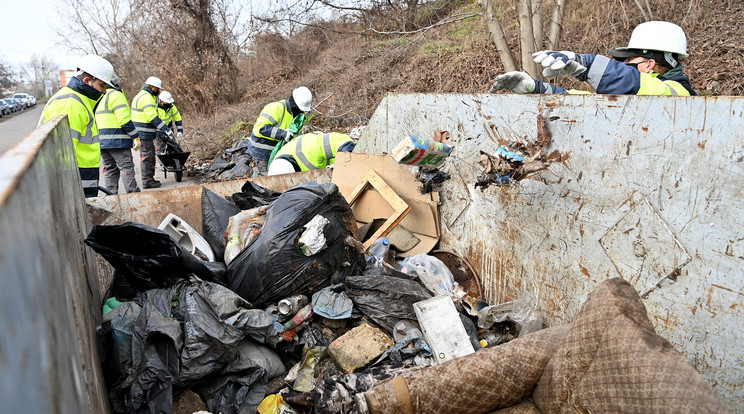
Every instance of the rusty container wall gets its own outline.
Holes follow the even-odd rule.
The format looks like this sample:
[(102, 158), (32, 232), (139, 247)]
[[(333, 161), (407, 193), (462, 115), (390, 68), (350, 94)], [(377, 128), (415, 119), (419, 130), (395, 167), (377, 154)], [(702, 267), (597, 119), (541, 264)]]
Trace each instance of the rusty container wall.
[[(157, 227), (168, 214), (175, 214), (200, 233), (202, 229), (202, 217), (201, 202), (202, 186), (225, 198), (239, 192), (247, 180), (229, 181), (164, 190), (124, 194), (86, 199), (88, 211), (92, 225), (115, 225), (130, 221)], [(258, 185), (278, 191), (283, 192), (295, 185), (310, 181), (331, 182), (331, 170), (316, 170), (293, 174), (289, 174), (251, 179)], [(101, 256), (96, 254), (95, 259), (99, 276), (99, 292), (103, 297), (113, 278), (113, 269)]]
[(61, 117), (34, 131), (0, 158), (0, 294), (0, 411), (10, 413), (109, 413), (108, 401), (101, 371), (95, 336), (95, 326), (101, 322), (97, 278), (92, 251), (84, 245), (83, 240), (89, 228), (84, 198), (68, 123)]
[[(603, 280), (620, 276), (631, 282), (640, 293), (658, 332), (676, 346), (702, 374), (733, 411), (744, 412), (739, 403), (744, 400), (744, 344), (742, 333), (744, 317), (744, 97), (717, 97), (561, 96), (409, 94), (387, 96), (375, 112), (356, 150), (371, 153), (389, 152), (407, 133), (430, 138), (437, 129), (450, 131), (455, 148), (443, 169), (453, 176), (444, 185), (441, 208), (442, 230), (441, 248), (452, 250), (469, 259), (481, 278), (487, 300), (496, 303), (521, 298), (540, 310), (551, 326), (571, 321), (593, 288)], [(499, 146), (513, 141), (536, 140), (538, 115), (545, 116), (553, 139), (549, 147), (550, 168), (509, 188), (492, 186), (484, 191), (473, 187), (482, 170), (477, 164), (481, 150), (493, 154)]]

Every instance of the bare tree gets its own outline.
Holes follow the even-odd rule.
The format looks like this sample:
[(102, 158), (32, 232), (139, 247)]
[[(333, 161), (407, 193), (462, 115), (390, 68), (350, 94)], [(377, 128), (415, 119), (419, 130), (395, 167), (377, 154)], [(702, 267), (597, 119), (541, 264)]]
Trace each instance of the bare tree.
[(43, 55), (33, 55), (27, 65), (22, 68), (23, 72), (30, 81), (32, 86), (32, 94), (36, 96), (43, 96), (45, 91), (45, 81), (49, 80), (56, 86), (58, 77), (57, 75), (58, 67), (51, 58)]
[(14, 74), (11, 65), (5, 61), (0, 59), (0, 89), (7, 89), (11, 88), (14, 84)]
[(548, 50), (558, 50), (560, 43), (560, 35), (562, 31), (563, 16), (564, 16), (566, 4), (566, 0), (555, 0), (552, 12), (552, 16), (548, 38)]
[(479, 3), (483, 11), (484, 18), (491, 34), (491, 38), (496, 46), (497, 51), (506, 71), (515, 71), (518, 67), (515, 59), (511, 52), (501, 24), (495, 11), (492, 0), (479, 0)]
[(531, 0), (531, 9), (532, 13), (531, 17), (533, 29), (534, 47), (536, 51), (543, 50), (543, 0)]
[(519, 19), (520, 42), (522, 65), (522, 69), (533, 77), (539, 76), (537, 66), (532, 59), (532, 55), (535, 51), (535, 39), (533, 31), (531, 0), (517, 0), (517, 4)]

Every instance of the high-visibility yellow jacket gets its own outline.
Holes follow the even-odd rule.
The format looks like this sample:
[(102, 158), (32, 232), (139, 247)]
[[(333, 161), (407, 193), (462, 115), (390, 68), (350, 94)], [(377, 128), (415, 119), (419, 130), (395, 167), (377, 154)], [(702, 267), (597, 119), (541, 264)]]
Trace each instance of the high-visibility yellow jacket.
[(131, 120), (131, 112), (125, 96), (121, 91), (114, 88), (108, 88), (106, 93), (96, 109), (95, 116), (99, 131), (101, 149), (125, 149), (133, 147), (133, 139), (137, 137), (137, 132), (135, 127)]
[(354, 146), (353, 141), (349, 135), (333, 132), (329, 133), (313, 133), (305, 134), (293, 139), (279, 150), (275, 158), (278, 159), (286, 159), (300, 168), (300, 171), (305, 171), (326, 168), (326, 166), (334, 163), (337, 152), (341, 149), (352, 151)]
[(145, 87), (136, 95), (132, 102), (131, 109), (133, 123), (137, 130), (140, 140), (154, 140), (158, 131), (166, 133), (171, 129), (159, 118), (157, 108), (156, 97), (148, 87)]
[(268, 160), (272, 151), (277, 144), (279, 140), (286, 140), (287, 136), (287, 131), (290, 127), (294, 118), (289, 106), (288, 100), (269, 103), (263, 108), (253, 128), (249, 145), (249, 154), (257, 159)]
[(175, 104), (171, 104), (169, 108), (166, 109), (161, 106), (158, 106), (158, 115), (165, 124), (170, 127), (172, 122), (175, 122), (178, 133), (183, 133), (182, 117), (180, 113)]
[[(69, 83), (50, 98), (43, 111), (37, 126), (39, 126), (60, 115), (67, 115), (79, 168), (98, 168), (100, 164), (100, 150), (99, 133), (94, 114), (94, 108), (101, 95), (100, 93), (77, 78), (72, 78)], [(93, 100), (96, 91), (98, 96)]]

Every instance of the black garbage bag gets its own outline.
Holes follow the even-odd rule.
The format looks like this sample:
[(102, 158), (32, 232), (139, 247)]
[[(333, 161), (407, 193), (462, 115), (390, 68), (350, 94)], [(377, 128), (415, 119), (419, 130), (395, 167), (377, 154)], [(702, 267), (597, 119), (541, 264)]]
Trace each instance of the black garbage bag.
[[(112, 408), (124, 407), (123, 411), (130, 413), (153, 413), (172, 412), (173, 392), (188, 389), (203, 393), (211, 411), (228, 414), (254, 412), (266, 390), (269, 368), (275, 376), (282, 368), (276, 366), (278, 357), (266, 347), (242, 346), (247, 333), (273, 335), (283, 328), (277, 323), (268, 329), (263, 322), (254, 326), (250, 321), (262, 318), (240, 318), (241, 312), (250, 311), (266, 312), (258, 309), (248, 309), (251, 305), (223, 286), (191, 277), (187, 280), (181, 280), (167, 288), (149, 290), (137, 296), (133, 302), (122, 304), (111, 312), (111, 329), (101, 329), (105, 336), (107, 331), (112, 336), (104, 339), (104, 343), (115, 344), (105, 348), (116, 352), (107, 352), (104, 365), (112, 399), (123, 396), (124, 401), (112, 401)], [(117, 337), (113, 322), (126, 327), (131, 326), (131, 356), (128, 360), (126, 350), (121, 350), (127, 341), (127, 331)], [(136, 311), (135, 304), (142, 307), (133, 326), (127, 317)], [(122, 373), (128, 373), (122, 380)]]
[[(364, 255), (352, 241), (358, 239), (355, 221), (352, 211), (335, 184), (310, 182), (293, 187), (283, 194), (270, 205), (260, 234), (228, 266), (227, 276), (230, 288), (248, 301), (260, 306), (276, 302), (293, 294), (311, 294), (334, 282), (339, 282), (348, 275), (358, 274), (365, 265)], [(322, 231), (326, 247), (307, 257), (300, 248), (298, 240), (304, 228), (318, 214), (328, 220)]]
[(224, 257), (225, 246), (224, 241), (224, 233), (228, 226), (230, 217), (240, 212), (240, 208), (224, 198), (202, 186), (201, 204), (202, 214), (202, 235), (209, 244), (218, 260), (221, 261)]
[(432, 297), (431, 293), (417, 280), (400, 277), (380, 275), (372, 276), (350, 276), (343, 282), (347, 289), (347, 293), (351, 298), (356, 308), (392, 336), (394, 326), (398, 321), (407, 320), (418, 326), (418, 321), (412, 304)]
[(268, 189), (263, 187), (251, 181), (246, 181), (239, 193), (234, 193), (231, 197), (234, 204), (243, 210), (248, 210), (269, 204), (278, 198), (283, 193)]
[[(127, 222), (120, 225), (107, 226), (95, 225), (84, 242), (102, 256), (115, 268), (118, 277), (124, 277), (133, 291), (140, 292), (155, 288), (162, 288), (184, 279), (192, 273), (204, 280), (223, 283), (225, 264), (203, 261), (184, 249), (164, 231), (139, 223)], [(130, 296), (122, 299), (132, 299)]]

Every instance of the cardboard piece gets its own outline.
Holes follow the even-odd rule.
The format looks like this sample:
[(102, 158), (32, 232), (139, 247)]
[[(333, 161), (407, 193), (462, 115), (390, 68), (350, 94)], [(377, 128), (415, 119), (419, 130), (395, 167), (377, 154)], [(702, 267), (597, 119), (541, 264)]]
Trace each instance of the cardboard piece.
[[(336, 159), (332, 180), (348, 201), (356, 188), (370, 170), (374, 170), (405, 203), (412, 209), (392, 232), (407, 230), (415, 239), (409, 239), (404, 243), (401, 239), (400, 244), (407, 246), (414, 245), (410, 250), (398, 251), (399, 255), (405, 257), (421, 253), (428, 253), (437, 243), (441, 234), (439, 211), (439, 196), (437, 192), (422, 194), (418, 189), (420, 184), (415, 177), (415, 167), (398, 164), (391, 156), (356, 153), (338, 153)], [(371, 223), (376, 219), (388, 219), (395, 211), (376, 190), (370, 189), (361, 193), (355, 201), (352, 209), (359, 226)], [(400, 227), (405, 229), (394, 230)]]
[[(413, 135), (408, 135), (392, 149), (391, 154), (398, 163), (431, 167), (437, 167), (441, 165), (451, 152), (453, 147), (443, 142), (438, 142), (433, 139), (420, 138)], [(446, 137), (442, 138), (444, 134), (440, 133), (437, 138), (446, 141)]]
[(378, 238), (387, 236), (395, 226), (397, 226), (405, 216), (409, 213), (411, 209), (389, 186), (374, 170), (369, 170), (363, 179), (348, 198), (347, 200), (352, 209), (355, 202), (367, 188), (370, 185), (387, 201), (394, 211), (384, 223), (367, 241), (363, 243), (366, 252), (373, 243)]

